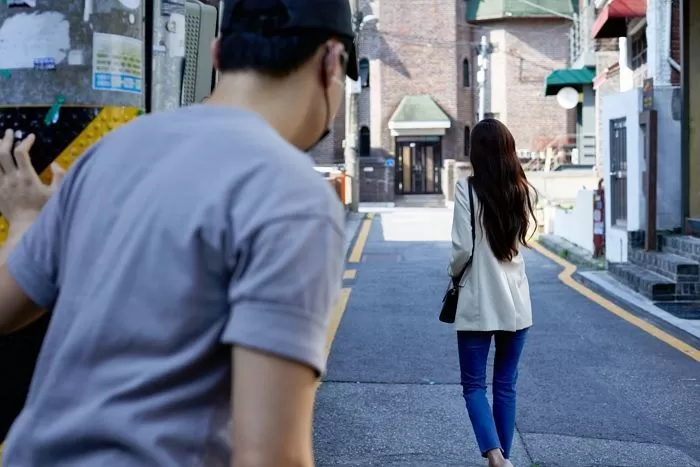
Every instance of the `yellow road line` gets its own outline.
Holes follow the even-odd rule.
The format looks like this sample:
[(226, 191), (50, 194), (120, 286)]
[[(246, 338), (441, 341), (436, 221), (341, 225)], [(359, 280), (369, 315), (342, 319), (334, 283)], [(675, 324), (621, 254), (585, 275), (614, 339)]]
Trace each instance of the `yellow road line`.
[(343, 288), (340, 295), (335, 304), (331, 312), (330, 322), (327, 333), (326, 350), (326, 355), (329, 355), (333, 342), (347, 307), (351, 292), (351, 288)]
[[(326, 356), (329, 355), (337, 332), (339, 328), (348, 305), (352, 289), (351, 287), (344, 287), (341, 292), (331, 312), (330, 321), (327, 333), (326, 350)], [(367, 214), (364, 220), (360, 231), (356, 239), (348, 262), (355, 263), (359, 262), (365, 247), (371, 226), (373, 214)], [(358, 271), (354, 269), (345, 269), (343, 279), (355, 279)], [(317, 384), (317, 388), (323, 383), (320, 379)]]
[(531, 244), (534, 249), (549, 259), (562, 266), (565, 269), (559, 274), (558, 278), (566, 285), (610, 312), (621, 318), (697, 361), (700, 362), (700, 350), (673, 336), (636, 316), (578, 282), (572, 277), (576, 270), (576, 266), (572, 264), (548, 250), (534, 240)]
[(372, 221), (372, 216), (368, 215), (364, 220), (360, 231), (355, 242), (353, 249), (350, 256), (348, 260), (349, 263), (359, 263), (368, 238), (371, 227)]

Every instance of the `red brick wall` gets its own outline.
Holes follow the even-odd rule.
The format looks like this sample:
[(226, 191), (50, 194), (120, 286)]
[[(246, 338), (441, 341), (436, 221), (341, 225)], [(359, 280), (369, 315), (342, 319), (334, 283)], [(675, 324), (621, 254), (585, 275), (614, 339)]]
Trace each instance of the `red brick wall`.
[[(681, 35), (680, 12), (680, 0), (674, 0), (672, 3), (671, 18), (671, 49), (670, 54), (673, 60), (680, 64), (681, 62)], [(679, 72), (672, 67), (671, 76), (671, 85), (680, 85), (681, 78)]]
[(403, 97), (409, 95), (429, 94), (453, 121), (443, 141), (443, 158), (453, 158), (461, 154), (460, 138), (464, 124), (457, 120), (458, 106), (457, 90), (460, 83), (460, 72), (455, 65), (459, 59), (456, 41), (457, 33), (457, 4), (463, 3), (452, 0), (414, 0), (408, 3), (398, 0), (381, 0), (378, 7), (382, 40), (380, 80), (381, 90), (381, 126), (382, 132), (381, 147), (389, 153), (394, 153), (394, 142), (386, 125)]
[(518, 149), (535, 149), (539, 142), (557, 137), (575, 133), (575, 113), (560, 108), (554, 96), (544, 97), (544, 81), (553, 69), (566, 68), (569, 54), (568, 34), (571, 22), (564, 19), (512, 19), (490, 24), (491, 27), (503, 28), (506, 32), (504, 44), (497, 44), (498, 49), (494, 53), (506, 53), (506, 72), (504, 77), (491, 76), (491, 80), (504, 79), (506, 92), (505, 115), (501, 117), (514, 135)]
[[(464, 125), (472, 128), (475, 122), (477, 91), (476, 75), (477, 65), (476, 46), (482, 34), (494, 29), (506, 30), (506, 44), (496, 44), (501, 53), (507, 54), (507, 73), (503, 76), (492, 76), (491, 79), (505, 80), (507, 110), (501, 117), (514, 134), (519, 148), (530, 149), (539, 140), (575, 132), (573, 113), (559, 108), (554, 97), (543, 97), (543, 80), (553, 69), (567, 67), (569, 44), (567, 34), (571, 23), (563, 19), (513, 19), (485, 24), (466, 24), (463, 0), (413, 0), (409, 3), (399, 0), (360, 0), (361, 11), (379, 17), (379, 30), (370, 24), (363, 32), (359, 56), (371, 59), (371, 89), (364, 89), (360, 99), (360, 123), (371, 127), (374, 157), (394, 153), (394, 143), (388, 127), (388, 121), (405, 95), (429, 94), (453, 120), (443, 142), (443, 158), (464, 159)], [(342, 109), (330, 138), (312, 154), (319, 165), (343, 162), (344, 119)], [(467, 57), (471, 65), (471, 87), (463, 87), (462, 62)]]

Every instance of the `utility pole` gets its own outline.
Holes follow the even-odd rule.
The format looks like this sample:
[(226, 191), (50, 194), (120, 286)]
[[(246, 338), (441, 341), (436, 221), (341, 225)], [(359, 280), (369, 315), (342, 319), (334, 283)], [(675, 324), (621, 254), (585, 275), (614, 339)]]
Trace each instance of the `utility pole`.
[(479, 48), (477, 80), (479, 91), (478, 100), (478, 116), (477, 120), (480, 121), (484, 119), (485, 111), (485, 95), (486, 71), (488, 68), (488, 57), (490, 53), (490, 45), (488, 42), (486, 35), (482, 35)]
[[(359, 91), (352, 86), (346, 86), (345, 107), (345, 135), (344, 158), (346, 175), (350, 178), (350, 210), (357, 213), (359, 207), (360, 175), (358, 152), (359, 116)], [(359, 9), (359, 0), (352, 0), (353, 22), (354, 30), (356, 37), (356, 46), (359, 48), (361, 30), (363, 23), (363, 16)]]

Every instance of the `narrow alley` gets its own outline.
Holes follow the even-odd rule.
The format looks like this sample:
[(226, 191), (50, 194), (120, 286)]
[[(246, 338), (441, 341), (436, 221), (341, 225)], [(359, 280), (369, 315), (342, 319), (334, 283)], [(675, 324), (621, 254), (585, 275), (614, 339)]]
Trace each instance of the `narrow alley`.
[[(316, 460), (318, 465), (483, 466), (469, 422), (460, 386), (455, 332), (437, 319), (441, 297), (447, 284), (446, 269), (449, 255), (451, 212), (446, 209), (397, 208), (366, 215), (350, 248), (345, 277), (345, 300), (334, 312), (339, 327), (334, 334), (328, 372), (318, 391), (315, 427)], [(525, 252), (535, 320), (519, 370), (517, 436), (512, 462), (518, 466), (700, 466), (700, 345), (687, 336), (646, 323), (645, 329), (615, 314), (558, 280), (562, 267), (534, 249)]]

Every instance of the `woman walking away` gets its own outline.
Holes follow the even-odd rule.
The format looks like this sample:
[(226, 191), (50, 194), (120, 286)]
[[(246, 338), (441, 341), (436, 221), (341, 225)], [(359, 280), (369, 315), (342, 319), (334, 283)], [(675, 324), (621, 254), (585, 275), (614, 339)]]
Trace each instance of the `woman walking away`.
[[(474, 176), (458, 181), (456, 188), (452, 234), (452, 256), (448, 273), (460, 284), (455, 323), (457, 334), (462, 387), (467, 409), (482, 456), (487, 458), (489, 467), (512, 466), (509, 459), (515, 428), (516, 384), (518, 364), (532, 319), (529, 289), (521, 247), (527, 247), (528, 232), (534, 217), (535, 193), (528, 182), (517, 156), (513, 137), (505, 125), (494, 119), (485, 119), (477, 124), (472, 130), (470, 155)], [(492, 337), (496, 347), (493, 381), (493, 411), (489, 405), (486, 395), (486, 374), (487, 360)]]

